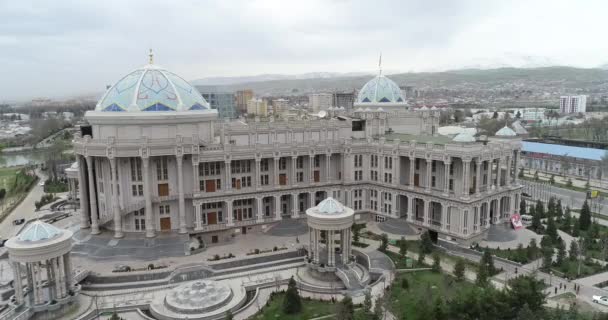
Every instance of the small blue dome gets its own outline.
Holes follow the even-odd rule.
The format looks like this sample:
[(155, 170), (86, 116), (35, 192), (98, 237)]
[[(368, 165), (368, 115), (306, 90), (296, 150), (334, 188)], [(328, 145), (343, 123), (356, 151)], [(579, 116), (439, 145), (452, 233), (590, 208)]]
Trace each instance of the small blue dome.
[(97, 104), (95, 111), (112, 112), (116, 112), (127, 111), (131, 112), (144, 111), (178, 111), (201, 110), (210, 110), (209, 105), (198, 91), (182, 78), (158, 66), (149, 64), (130, 73), (121, 79), (108, 90)]
[(317, 209), (319, 213), (330, 214), (339, 214), (343, 212), (344, 212), (344, 208), (342, 204), (333, 198), (329, 197), (319, 203), (317, 207)]
[(399, 86), (394, 82), (388, 78), (382, 75), (378, 75), (378, 76), (370, 80), (363, 86), (358, 95), (357, 102), (360, 103), (405, 103), (404, 99), (401, 93)]
[(21, 241), (35, 242), (54, 238), (62, 233), (61, 230), (47, 223), (40, 221), (34, 221), (27, 226), (17, 237), (18, 240)]
[(513, 130), (507, 126), (505, 124), (505, 126), (496, 132), (494, 136), (511, 137), (517, 136), (517, 133)]

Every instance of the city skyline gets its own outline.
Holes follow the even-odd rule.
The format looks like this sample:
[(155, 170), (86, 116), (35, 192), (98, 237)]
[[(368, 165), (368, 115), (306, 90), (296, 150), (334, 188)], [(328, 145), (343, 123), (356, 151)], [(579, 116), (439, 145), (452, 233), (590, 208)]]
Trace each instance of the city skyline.
[[(488, 3), (476, 1), (445, 2), (441, 1), (387, 1), (376, 3), (358, 1), (306, 2), (285, 4), (280, 1), (177, 3), (131, 1), (127, 3), (72, 3), (65, 1), (53, 2), (52, 7), (45, 7), (24, 1), (0, 4), (0, 17), (5, 22), (0, 28), (0, 62), (9, 76), (0, 79), (0, 101), (42, 97), (59, 97), (100, 92), (126, 69), (133, 69), (146, 63), (148, 48), (154, 48), (157, 63), (180, 73), (188, 80), (210, 77), (243, 76), (265, 74), (299, 74), (311, 72), (373, 72), (377, 66), (378, 56), (382, 51), (385, 69), (395, 72), (439, 71), (473, 67), (485, 68), (506, 66), (527, 67), (554, 65), (567, 65), (579, 67), (597, 67), (608, 62), (602, 55), (608, 45), (601, 41), (601, 14), (606, 5), (598, 1), (588, 1), (573, 7), (564, 2)], [(577, 46), (563, 44), (568, 42), (585, 44)]]

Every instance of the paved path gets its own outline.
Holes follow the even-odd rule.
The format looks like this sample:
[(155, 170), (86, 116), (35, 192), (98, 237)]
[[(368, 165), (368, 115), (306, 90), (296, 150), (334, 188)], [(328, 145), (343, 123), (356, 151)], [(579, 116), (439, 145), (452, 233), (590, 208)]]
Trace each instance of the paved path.
[[(10, 213), (7, 216), (0, 224), (0, 238), (7, 239), (15, 235), (21, 228), (13, 226), (13, 220), (20, 218), (24, 218), (26, 220), (34, 219), (38, 217), (38, 212), (35, 211), (35, 202), (39, 200), (44, 193), (43, 186), (41, 186), (37, 183), (22, 202)], [(46, 180), (46, 176), (37, 170), (36, 173), (42, 181)]]

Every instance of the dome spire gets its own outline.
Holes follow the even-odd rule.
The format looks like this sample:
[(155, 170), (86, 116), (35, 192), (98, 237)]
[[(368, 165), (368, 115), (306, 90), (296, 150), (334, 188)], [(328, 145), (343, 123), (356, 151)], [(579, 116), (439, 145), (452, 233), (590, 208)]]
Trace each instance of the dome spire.
[(382, 53), (380, 53), (379, 60), (379, 76), (382, 75), (382, 69), (381, 65), (382, 61)]
[(149, 64), (151, 65), (153, 64), (153, 60), (154, 56), (153, 51), (152, 49), (149, 49), (149, 55), (148, 53), (149, 59)]

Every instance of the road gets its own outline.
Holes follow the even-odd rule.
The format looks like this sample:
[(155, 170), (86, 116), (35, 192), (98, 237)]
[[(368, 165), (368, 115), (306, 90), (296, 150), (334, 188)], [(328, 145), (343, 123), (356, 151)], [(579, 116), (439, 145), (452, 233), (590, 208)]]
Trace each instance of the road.
[[(23, 201), (0, 223), (0, 238), (7, 239), (15, 235), (19, 231), (21, 226), (13, 226), (13, 220), (20, 218), (24, 218), (26, 221), (28, 220), (37, 218), (38, 214), (35, 210), (35, 202), (39, 200), (44, 193), (43, 186), (41, 186), (37, 183)], [(40, 181), (46, 180), (46, 176), (38, 171), (36, 173), (40, 179)]]
[[(572, 208), (580, 209), (582, 206), (586, 198), (586, 193), (584, 192), (570, 190), (553, 186), (547, 183), (521, 180), (524, 186), (524, 192), (528, 193), (534, 201), (538, 199), (542, 201), (548, 201), (550, 197), (556, 197), (557, 199), (561, 199), (562, 205)], [(599, 212), (604, 215), (608, 215), (608, 202), (597, 199), (593, 199), (590, 203), (593, 212)]]

